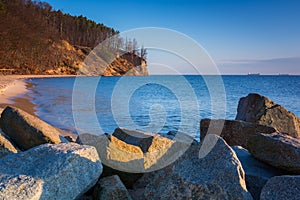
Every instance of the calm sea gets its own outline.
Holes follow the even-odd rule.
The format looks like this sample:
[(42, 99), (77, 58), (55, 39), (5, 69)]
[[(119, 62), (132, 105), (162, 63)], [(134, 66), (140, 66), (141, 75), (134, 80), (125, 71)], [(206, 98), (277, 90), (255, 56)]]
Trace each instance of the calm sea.
[[(150, 76), (148, 77), (113, 77), (61, 78), (31, 79), (27, 81), (32, 84), (27, 94), (36, 106), (38, 116), (45, 121), (62, 129), (70, 130), (76, 133), (76, 128), (81, 132), (91, 132), (98, 133), (102, 132), (111, 133), (118, 126), (129, 128), (162, 133), (179, 130), (190, 134), (199, 133), (199, 119), (212, 117), (231, 119), (235, 119), (238, 102), (240, 98), (250, 93), (258, 93), (268, 97), (277, 103), (282, 105), (300, 117), (300, 76), (195, 76)], [(196, 134), (197, 139), (200, 134)]]

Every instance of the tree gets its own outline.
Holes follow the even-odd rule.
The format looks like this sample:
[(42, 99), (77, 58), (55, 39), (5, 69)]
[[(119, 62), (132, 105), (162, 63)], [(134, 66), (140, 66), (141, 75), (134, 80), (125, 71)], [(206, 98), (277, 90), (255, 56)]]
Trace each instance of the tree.
[(146, 48), (144, 48), (143, 44), (140, 51), (140, 56), (142, 60), (146, 60), (147, 58), (147, 52)]

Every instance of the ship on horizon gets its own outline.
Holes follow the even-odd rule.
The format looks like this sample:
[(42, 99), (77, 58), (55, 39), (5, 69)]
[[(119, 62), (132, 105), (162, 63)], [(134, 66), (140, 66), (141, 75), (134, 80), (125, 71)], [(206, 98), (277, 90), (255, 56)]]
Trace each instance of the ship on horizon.
[(282, 76), (289, 76), (289, 74), (285, 73), (280, 73), (277, 75)]
[(259, 73), (248, 73), (249, 76), (259, 76), (261, 74)]

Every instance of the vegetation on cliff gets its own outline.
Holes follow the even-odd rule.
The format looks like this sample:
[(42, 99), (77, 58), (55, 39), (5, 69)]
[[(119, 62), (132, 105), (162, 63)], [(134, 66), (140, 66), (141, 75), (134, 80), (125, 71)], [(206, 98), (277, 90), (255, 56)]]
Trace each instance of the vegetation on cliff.
[[(59, 10), (54, 10), (49, 4), (45, 2), (26, 0), (0, 0), (0, 22), (1, 26), (0, 33), (0, 74), (76, 74), (82, 63), (91, 50), (106, 39), (115, 36), (113, 42), (109, 44), (109, 48), (118, 49), (129, 54), (138, 54), (137, 50), (137, 42), (134, 40), (129, 40), (117, 37), (118, 31), (99, 23), (97, 23), (82, 16), (73, 16), (63, 13)], [(144, 48), (138, 56), (132, 55), (131, 59), (127, 60), (127, 56), (121, 56), (116, 59), (115, 64), (127, 62), (127, 66), (112, 66), (111, 69), (126, 68), (128, 70), (135, 67), (135, 64), (145, 62), (146, 53)], [(114, 75), (108, 71), (103, 75)], [(122, 75), (123, 72), (118, 71), (114, 74)], [(107, 63), (112, 65), (113, 63)]]

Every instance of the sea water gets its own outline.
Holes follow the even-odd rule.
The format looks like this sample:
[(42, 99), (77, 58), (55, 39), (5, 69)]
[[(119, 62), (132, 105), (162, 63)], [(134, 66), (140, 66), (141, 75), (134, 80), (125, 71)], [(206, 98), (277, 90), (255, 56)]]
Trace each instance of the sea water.
[(126, 128), (137, 129), (165, 134), (170, 131), (179, 131), (194, 135), (199, 139), (199, 121), (204, 118), (218, 118), (235, 119), (239, 99), (251, 93), (258, 93), (267, 97), (291, 111), (300, 117), (300, 76), (203, 76), (188, 75), (184, 76), (158, 76), (136, 77), (93, 77), (59, 78), (30, 79), (26, 81), (31, 84), (26, 95), (36, 106), (36, 115), (45, 121), (62, 129), (76, 132), (112, 133), (116, 127), (121, 126)]

